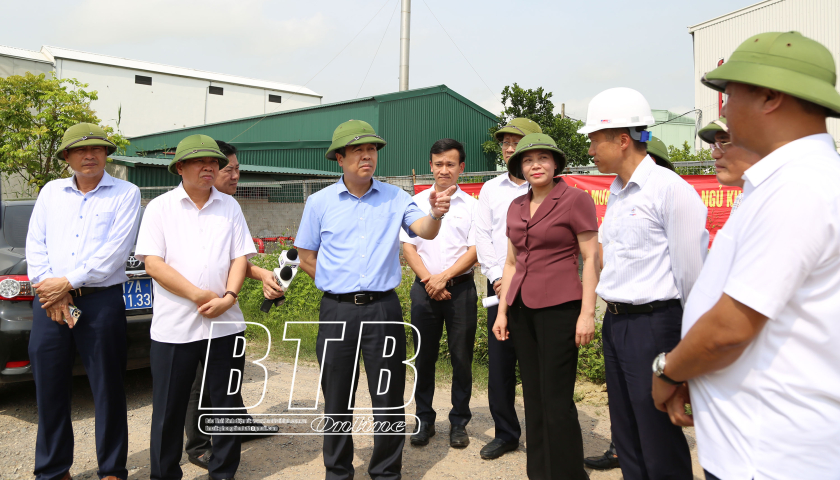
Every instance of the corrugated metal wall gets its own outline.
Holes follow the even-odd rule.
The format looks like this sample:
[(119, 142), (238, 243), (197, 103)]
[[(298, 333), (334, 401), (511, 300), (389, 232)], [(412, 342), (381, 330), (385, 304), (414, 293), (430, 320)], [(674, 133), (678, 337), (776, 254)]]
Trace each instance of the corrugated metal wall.
[[(774, 31), (796, 31), (825, 45), (833, 54), (836, 65), (840, 66), (840, 0), (769, 0), (768, 1), (693, 27), (695, 75), (695, 108), (702, 108), (704, 125), (718, 117), (718, 93), (699, 83), (703, 74), (715, 68), (722, 57), (726, 61), (738, 45), (751, 36), (760, 33)], [(829, 119), (828, 124), (829, 132), (836, 141), (840, 141), (840, 119)], [(702, 144), (697, 140), (696, 145)]]
[[(134, 155), (140, 152), (174, 148), (181, 139), (192, 134), (201, 133), (223, 141), (254, 142), (330, 141), (335, 128), (341, 123), (350, 119), (367, 120), (389, 144), (380, 154), (376, 175), (410, 175), (413, 167), (418, 174), (428, 173), (428, 153), (432, 143), (441, 138), (454, 138), (465, 144), (467, 153), (467, 171), (485, 171), (493, 169), (494, 160), (481, 151), (481, 143), (489, 139), (488, 130), (495, 122), (495, 116), (443, 86), (428, 88), (309, 108), (263, 117), (256, 117), (132, 138), (128, 153)], [(239, 163), (250, 165), (302, 168), (341, 172), (337, 163), (323, 158), (327, 148), (280, 149), (267, 145), (265, 151), (252, 144), (238, 152)]]
[(168, 169), (157, 166), (145, 166), (139, 165), (133, 168), (126, 168), (127, 177), (126, 180), (140, 187), (152, 187), (175, 186), (179, 185), (181, 178), (180, 176), (169, 173)]

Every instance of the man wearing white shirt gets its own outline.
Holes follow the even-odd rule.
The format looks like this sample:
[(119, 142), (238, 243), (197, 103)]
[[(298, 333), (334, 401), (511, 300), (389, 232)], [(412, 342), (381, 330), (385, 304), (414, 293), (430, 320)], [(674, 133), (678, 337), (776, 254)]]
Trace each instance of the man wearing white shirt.
[[(527, 193), (530, 185), (523, 179), (519, 179), (506, 172), (484, 184), (480, 192), (475, 221), (476, 226), (475, 233), (477, 256), (482, 272), (488, 279), (487, 291), (489, 296), (500, 294), (502, 274), (508, 251), (507, 224), (507, 215), (510, 204), (514, 199)], [(516, 366), (517, 360), (512, 342), (498, 341), (492, 331), (499, 306), (488, 307), (487, 317), (489, 366), (488, 385), (489, 409), (495, 425), (494, 439), (482, 448), (480, 454), (483, 459), (493, 459), (518, 448), (521, 430), (515, 407)], [(504, 162), (508, 161), (515, 151), (520, 140), (527, 134), (543, 132), (538, 124), (526, 118), (514, 118), (494, 135), (500, 143)]]
[[(81, 123), (67, 129), (55, 159), (67, 162), (74, 174), (69, 178), (51, 181), (41, 189), (30, 220), (26, 243), (26, 256), (29, 279), (36, 289), (29, 352), (36, 389), (38, 420), (34, 473), (38, 480), (69, 480), (73, 457), (74, 439), (71, 420), (72, 369), (77, 351), (82, 359), (94, 399), (96, 423), (96, 447), (99, 477), (110, 480), (127, 478), (126, 464), (128, 445), (127, 410), (123, 382), (127, 358), (125, 306), (121, 286), (126, 280), (125, 263), (136, 235), (136, 221), (140, 205), (140, 191), (133, 184), (111, 177), (105, 170), (107, 156), (117, 150), (102, 128), (95, 124)], [(83, 313), (75, 322), (69, 311), (69, 305), (76, 305)]]
[(421, 420), (417, 433), (411, 436), (411, 444), (418, 446), (426, 445), (434, 434), (436, 413), (432, 403), (435, 386), (435, 368), (444, 324), (446, 329), (453, 374), (450, 415), (450, 447), (465, 448), (470, 444), (465, 427), (472, 417), (469, 406), (472, 388), (472, 362), (477, 322), (477, 295), (472, 268), (476, 261), (473, 216), (476, 200), (457, 187), (458, 177), (465, 169), (465, 151), (462, 144), (452, 139), (441, 139), (432, 146), (430, 154), (430, 165), (435, 181), (432, 187), (414, 196), (413, 200), (418, 206), (427, 204), (432, 190), (443, 192), (455, 184), (457, 190), (451, 197), (450, 208), (435, 239), (410, 238), (403, 230), (400, 234), (405, 259), (417, 276), (411, 290), (411, 323), (418, 329), (414, 333), (415, 348), (420, 346), (415, 365), (417, 369), (416, 416)]
[(664, 348), (670, 348), (679, 342), (683, 302), (699, 274), (708, 245), (708, 233), (705, 229), (707, 211), (695, 189), (672, 171), (659, 167), (647, 153), (645, 145), (651, 134), (644, 129), (655, 123), (648, 102), (639, 92), (628, 88), (613, 88), (600, 93), (590, 102), (586, 124), (579, 132), (589, 135), (591, 143), (589, 152), (600, 173), (616, 173), (601, 230), (604, 268), (596, 292), (607, 304), (602, 333), (612, 436), (625, 480), (693, 479), (689, 448), (682, 430), (671, 423), (666, 415), (656, 410), (651, 401), (650, 361)]
[[(709, 480), (786, 479), (817, 479), (838, 478), (840, 423), (840, 236), (840, 159), (826, 127), (826, 117), (840, 117), (840, 94), (836, 89), (836, 68), (832, 55), (826, 47), (795, 32), (772, 32), (753, 36), (739, 46), (724, 66), (705, 74), (702, 83), (729, 96), (724, 109), (733, 145), (756, 153), (761, 159), (744, 173), (744, 200), (718, 234), (684, 311), (682, 341), (672, 350), (663, 350), (654, 363), (653, 397), (656, 403), (678, 425), (696, 425), (699, 459)], [(693, 419), (683, 409), (689, 399), (689, 385)]]
[[(152, 200), (146, 208), (138, 239), (135, 256), (146, 262), (146, 270), (155, 281), (155, 296), (151, 334), (151, 366), (153, 378), (153, 406), (150, 441), (150, 474), (152, 479), (181, 478), (180, 465), (184, 426), (190, 391), (198, 365), (206, 360), (204, 381), (214, 409), (241, 409), (242, 401), (238, 385), (228, 385), (232, 370), (244, 370), (244, 355), (236, 355), (244, 346), (244, 341), (237, 341), (245, 329), (244, 318), (236, 300), (245, 278), (248, 258), (256, 254), (241, 208), (233, 198), (217, 191), (213, 186), (219, 171), (228, 161), (212, 138), (204, 135), (191, 135), (180, 142), (169, 168), (169, 172), (181, 175), (183, 181), (179, 187)], [(233, 479), (240, 461), (240, 435), (221, 434), (212, 436), (213, 452), (209, 460), (210, 479)], [(217, 410), (214, 417), (221, 418), (224, 410)]]

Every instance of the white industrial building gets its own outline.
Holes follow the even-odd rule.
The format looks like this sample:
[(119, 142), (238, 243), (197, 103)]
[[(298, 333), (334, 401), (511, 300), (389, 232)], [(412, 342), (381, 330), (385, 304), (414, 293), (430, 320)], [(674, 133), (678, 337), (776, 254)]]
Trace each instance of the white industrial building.
[(34, 74), (54, 72), (58, 78), (74, 78), (89, 85), (88, 89), (98, 91), (98, 100), (91, 103), (102, 123), (117, 128), (118, 117), (120, 133), (128, 137), (293, 109), (321, 104), (322, 96), (305, 87), (277, 82), (247, 78), (90, 53), (44, 45), (39, 52), (0, 46), (0, 76), (19, 75), (29, 71)]
[[(690, 27), (688, 32), (693, 36), (695, 91), (695, 108), (702, 110), (702, 120), (704, 125), (719, 117), (719, 107), (720, 97), (718, 92), (701, 85), (700, 80), (705, 73), (714, 69), (722, 61), (727, 61), (732, 52), (746, 39), (759, 33), (775, 31), (796, 31), (825, 45), (832, 52), (836, 66), (840, 66), (840, 0), (766, 0), (756, 4), (704, 22)], [(840, 142), (840, 119), (828, 119), (828, 130), (836, 142)], [(702, 142), (696, 140), (696, 146), (701, 147)]]

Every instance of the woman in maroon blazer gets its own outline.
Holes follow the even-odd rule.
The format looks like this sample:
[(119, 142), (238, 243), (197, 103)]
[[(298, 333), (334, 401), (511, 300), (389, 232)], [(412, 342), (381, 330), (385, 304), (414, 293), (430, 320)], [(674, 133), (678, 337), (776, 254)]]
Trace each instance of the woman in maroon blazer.
[[(594, 338), (595, 290), (599, 276), (598, 262), (597, 221), (594, 202), (586, 192), (568, 186), (562, 178), (553, 178), (565, 168), (565, 156), (548, 134), (532, 134), (524, 137), (507, 165), (510, 173), (529, 182), (531, 186), (529, 193), (515, 199), (509, 207), (507, 219), (508, 251), (502, 282), (499, 309), (493, 330), (498, 341), (512, 339), (519, 363), (524, 395), (527, 436), (527, 474), (530, 479), (588, 479), (583, 466), (583, 442), (573, 397), (579, 346), (589, 343)], [(578, 276), (578, 253), (584, 257), (583, 280)]]

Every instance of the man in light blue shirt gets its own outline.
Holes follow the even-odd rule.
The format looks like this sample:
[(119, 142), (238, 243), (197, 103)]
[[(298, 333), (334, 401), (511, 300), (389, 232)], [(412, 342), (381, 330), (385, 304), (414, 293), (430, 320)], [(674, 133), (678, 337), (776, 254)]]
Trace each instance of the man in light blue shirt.
[[(400, 188), (373, 179), (379, 151), (386, 143), (365, 121), (351, 120), (337, 127), (326, 157), (339, 163), (344, 173), (339, 182), (309, 196), (295, 242), (300, 255), (301, 268), (314, 279), (317, 287), (324, 292), (320, 308), (317, 353), (321, 368), (321, 387), (324, 392), (324, 412), (333, 425), (352, 421), (358, 370), (357, 345), (362, 350), (374, 414), (376, 437), (368, 471), (372, 478), (397, 479), (401, 476), (402, 451), (404, 444), (404, 399), (406, 344), (401, 307), (394, 289), (400, 284), (399, 233), (401, 228), (412, 237), (435, 239), (456, 187), (430, 194), (429, 205), (420, 207)], [(350, 479), (354, 478), (352, 434), (326, 430), (324, 438), (324, 459), (327, 480)], [(366, 323), (361, 331), (362, 321), (394, 323)], [(423, 348), (438, 348), (432, 345)]]
[[(126, 398), (123, 387), (123, 378), (126, 367), (126, 317), (121, 285), (127, 280), (125, 265), (137, 232), (137, 217), (140, 205), (140, 191), (134, 184), (113, 178), (104, 171), (107, 156), (117, 149), (97, 124), (81, 123), (68, 129), (55, 158), (68, 163), (74, 173), (74, 177), (51, 181), (42, 188), (30, 219), (26, 245), (28, 274), (37, 294), (33, 307), (33, 321), (29, 345), (29, 354), (35, 383), (39, 417), (34, 473), (39, 480), (67, 480), (73, 461), (73, 435), (71, 421), (71, 375), (76, 353), (80, 355), (89, 379), (95, 405), (98, 476), (104, 479), (127, 478), (126, 464), (128, 441)], [(74, 321), (68, 307), (75, 304), (83, 313)]]

